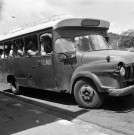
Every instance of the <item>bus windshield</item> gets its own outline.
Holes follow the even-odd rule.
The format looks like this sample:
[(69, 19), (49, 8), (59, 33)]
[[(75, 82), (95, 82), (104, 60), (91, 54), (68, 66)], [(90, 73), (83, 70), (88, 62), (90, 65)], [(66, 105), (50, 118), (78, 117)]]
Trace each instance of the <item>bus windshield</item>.
[(76, 48), (80, 51), (85, 51), (83, 52), (87, 51), (85, 52), (91, 51), (102, 50), (107, 49), (111, 49), (108, 44), (105, 40), (101, 35), (90, 34), (90, 35), (79, 36), (75, 37), (74, 41), (75, 41)]
[(61, 39), (57, 39), (55, 43), (55, 49), (56, 53), (63, 53), (75, 51), (75, 47), (73, 43), (70, 38), (59, 38)]

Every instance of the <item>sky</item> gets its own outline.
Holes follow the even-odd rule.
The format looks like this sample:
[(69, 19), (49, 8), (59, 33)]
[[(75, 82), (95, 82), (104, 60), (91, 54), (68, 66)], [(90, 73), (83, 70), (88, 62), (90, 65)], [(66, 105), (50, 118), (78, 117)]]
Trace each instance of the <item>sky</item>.
[(0, 0), (0, 34), (5, 33), (11, 30), (26, 24), (42, 19), (56, 15), (61, 15), (65, 14), (70, 15), (76, 17), (84, 17), (101, 19), (106, 20), (110, 22), (110, 27), (109, 32), (117, 33), (120, 34), (124, 31), (128, 30), (129, 29), (134, 29), (134, 0)]

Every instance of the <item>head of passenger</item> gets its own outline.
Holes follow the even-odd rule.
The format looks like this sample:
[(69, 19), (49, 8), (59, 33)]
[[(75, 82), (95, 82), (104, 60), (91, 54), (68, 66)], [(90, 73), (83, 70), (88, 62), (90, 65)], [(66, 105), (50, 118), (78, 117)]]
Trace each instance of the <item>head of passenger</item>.
[(23, 46), (24, 45), (20, 42), (18, 45), (19, 49), (22, 50)]
[(44, 51), (47, 53), (51, 53), (52, 51), (52, 38), (48, 35), (44, 35), (46, 36), (41, 36), (40, 42), (41, 40), (41, 44), (44, 48)]
[(32, 49), (33, 42), (31, 41), (29, 41), (28, 46), (28, 50), (31, 49)]
[(29, 41), (28, 45), (27, 50), (31, 50), (36, 51), (38, 50), (36, 45), (33, 41)]

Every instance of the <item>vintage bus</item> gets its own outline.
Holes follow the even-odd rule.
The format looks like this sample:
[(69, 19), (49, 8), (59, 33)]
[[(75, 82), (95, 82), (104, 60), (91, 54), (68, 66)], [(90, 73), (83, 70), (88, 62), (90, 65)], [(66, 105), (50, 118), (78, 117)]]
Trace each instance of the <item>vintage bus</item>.
[(117, 96), (121, 96), (133, 93), (134, 89), (134, 54), (130, 52), (126, 52), (114, 50), (111, 49), (106, 41), (107, 37), (107, 32), (109, 28), (110, 23), (106, 21), (98, 19), (82, 18), (70, 18), (64, 19), (54, 20), (49, 22), (43, 23), (10, 33), (11, 34), (6, 34), (0, 37), (0, 82), (4, 83), (6, 82), (10, 84), (12, 92), (15, 94), (20, 94), (20, 87), (27, 87), (51, 91), (57, 92), (61, 92), (73, 94), (76, 101), (80, 106), (87, 108), (96, 108), (100, 106), (103, 102), (106, 95)]

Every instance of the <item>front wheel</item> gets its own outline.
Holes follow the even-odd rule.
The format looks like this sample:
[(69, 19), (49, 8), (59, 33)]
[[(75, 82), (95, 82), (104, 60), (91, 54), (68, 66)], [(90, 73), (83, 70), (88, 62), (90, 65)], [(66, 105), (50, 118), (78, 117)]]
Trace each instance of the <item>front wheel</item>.
[(104, 100), (104, 96), (100, 93), (98, 91), (95, 87), (95, 86), (85, 79), (81, 79), (83, 80), (78, 80), (75, 85), (74, 88), (74, 96), (77, 103), (81, 106), (85, 108), (91, 109), (92, 108), (97, 108), (102, 104)]
[(12, 93), (16, 95), (20, 94), (20, 91), (19, 86), (16, 81), (12, 81), (11, 83), (10, 81), (10, 86)]

